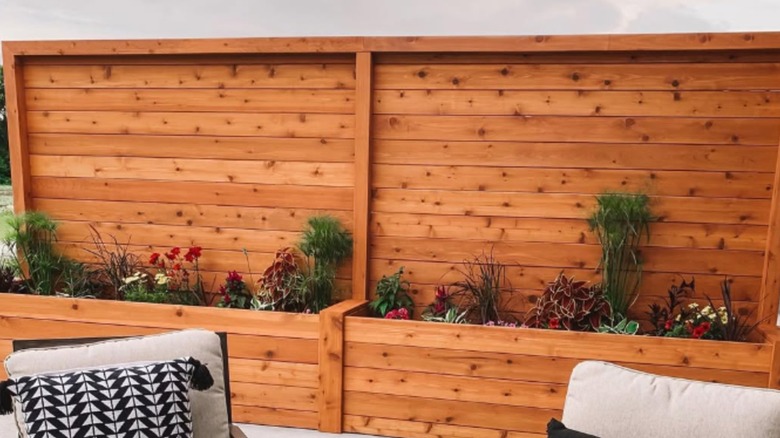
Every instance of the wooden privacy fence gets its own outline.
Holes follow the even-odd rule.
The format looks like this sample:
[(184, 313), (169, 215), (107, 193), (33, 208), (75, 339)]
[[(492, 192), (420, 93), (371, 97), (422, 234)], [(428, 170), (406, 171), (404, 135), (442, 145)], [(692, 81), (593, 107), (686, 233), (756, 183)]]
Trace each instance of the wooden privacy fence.
[[(755, 320), (773, 321), (779, 304), (777, 170), (780, 132), (780, 33), (550, 37), (350, 38), (27, 42), (4, 42), (15, 209), (45, 211), (61, 223), (61, 247), (69, 256), (84, 257), (78, 247), (88, 239), (88, 225), (131, 242), (141, 253), (171, 246), (201, 245), (208, 285), (228, 270), (246, 271), (243, 248), (254, 272), (265, 267), (276, 249), (293, 245), (307, 216), (324, 212), (338, 217), (355, 235), (353, 263), (338, 274), (344, 298), (369, 299), (379, 278), (405, 266), (418, 312), (433, 299), (434, 285), (459, 280), (459, 262), (488, 250), (507, 265), (512, 287), (506, 298), (518, 316), (529, 309), (546, 283), (562, 270), (583, 279), (596, 279), (600, 248), (584, 222), (601, 191), (640, 191), (648, 194), (657, 220), (643, 254), (646, 260), (642, 291), (633, 316), (641, 319), (649, 303), (660, 301), (672, 282), (696, 277), (698, 299), (719, 296), (719, 283), (728, 276), (738, 309)], [(780, 362), (777, 336), (770, 330), (754, 344), (716, 343), (574, 334), (367, 320), (342, 307), (304, 322), (320, 331), (304, 334), (309, 345), (319, 339), (318, 361), (308, 353), (297, 366), (251, 377), (252, 384), (299, 388), (269, 401), (247, 401), (246, 421), (272, 422), (273, 412), (289, 413), (289, 425), (372, 432), (403, 436), (537, 436), (543, 420), (560, 412), (569, 370), (581, 359), (603, 359), (662, 374), (777, 388)], [(265, 352), (280, 338), (295, 338), (283, 329), (256, 341)], [(30, 311), (18, 324), (57, 319)], [(118, 325), (158, 329), (156, 322), (128, 321)], [(506, 418), (518, 408), (522, 416), (493, 424), (496, 411)], [(9, 340), (23, 332), (9, 325), (0, 338)], [(611, 341), (627, 350), (609, 349)], [(11, 308), (2, 317), (15, 318)]]

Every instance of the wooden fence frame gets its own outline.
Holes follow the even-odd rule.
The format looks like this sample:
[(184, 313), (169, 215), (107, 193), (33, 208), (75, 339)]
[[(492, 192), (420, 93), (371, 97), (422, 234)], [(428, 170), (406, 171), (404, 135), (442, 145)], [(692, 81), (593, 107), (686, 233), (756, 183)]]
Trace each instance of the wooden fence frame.
[[(319, 428), (324, 431), (342, 432), (344, 417), (344, 352), (350, 336), (348, 320), (357, 319), (353, 315), (365, 313), (368, 285), (371, 138), (372, 73), (375, 54), (407, 52), (474, 53), (478, 52), (511, 53), (635, 52), (756, 51), (780, 49), (780, 32), (754, 33), (639, 35), (532, 36), (510, 37), (369, 37), (220, 39), (198, 40), (186, 39), (119, 41), (8, 41), (3, 43), (3, 58), (5, 67), (14, 204), (17, 212), (26, 211), (31, 204), (30, 170), (25, 117), (24, 66), (27, 59), (38, 57), (78, 56), (246, 54), (353, 54), (356, 58), (355, 180), (354, 217), (353, 300), (326, 310), (319, 317), (319, 379), (318, 398)], [(780, 189), (780, 160), (778, 160), (771, 207), (758, 316), (762, 320), (774, 320), (780, 299)], [(780, 336), (772, 324), (764, 324), (758, 348), (771, 349), (771, 361), (765, 364), (769, 373), (769, 387), (780, 389)], [(35, 309), (28, 308), (28, 318), (43, 319)], [(393, 328), (383, 335), (392, 336), (404, 328)], [(376, 321), (380, 329), (394, 322)], [(4, 313), (18, 315), (18, 308)], [(474, 328), (481, 334), (485, 328)]]

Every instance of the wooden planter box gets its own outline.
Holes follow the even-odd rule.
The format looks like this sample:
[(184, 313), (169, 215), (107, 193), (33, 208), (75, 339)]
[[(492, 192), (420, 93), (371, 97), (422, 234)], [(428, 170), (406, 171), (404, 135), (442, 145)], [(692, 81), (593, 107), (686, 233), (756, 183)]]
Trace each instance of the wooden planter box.
[(0, 294), (0, 348), (4, 358), (11, 350), (11, 340), (22, 339), (141, 335), (188, 328), (201, 328), (228, 333), (233, 414), (234, 422), (287, 426), (314, 429), (318, 428), (318, 369), (319, 315), (290, 314), (213, 308), (152, 304), (8, 294)]
[(780, 352), (772, 339), (757, 343), (741, 343), (494, 327), (452, 325), (404, 321), (392, 321), (351, 316), (345, 321), (344, 396), (344, 431), (404, 437), (452, 436), (465, 437), (541, 437), (550, 418), (560, 418), (570, 374), (575, 365), (584, 360), (603, 360), (646, 372), (692, 379), (761, 387), (774, 387), (776, 357)]

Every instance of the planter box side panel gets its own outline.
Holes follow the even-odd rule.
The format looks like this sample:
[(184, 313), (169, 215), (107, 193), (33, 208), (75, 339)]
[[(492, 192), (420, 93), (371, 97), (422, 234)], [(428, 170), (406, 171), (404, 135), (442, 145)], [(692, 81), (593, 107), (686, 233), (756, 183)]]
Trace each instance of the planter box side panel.
[[(572, 369), (583, 360), (603, 360), (650, 373), (691, 379), (761, 387), (767, 387), (771, 348), (763, 344), (740, 344), (512, 329), (441, 325), (428, 323), (387, 321), (348, 317), (346, 327), (344, 386), (345, 392), (344, 422), (346, 431), (408, 437), (441, 435), (452, 436), (542, 436), (550, 417), (560, 418)], [(710, 349), (713, 345), (721, 350), (726, 360), (719, 364)], [(753, 369), (746, 369), (740, 364), (753, 360)], [(577, 341), (567, 346), (566, 337)], [(604, 342), (613, 344), (613, 348), (606, 348)]]
[[(11, 352), (11, 341), (17, 339), (63, 338), (144, 335), (189, 328), (201, 328), (228, 332), (228, 343), (231, 393), (234, 422), (317, 429), (317, 404), (318, 370), (317, 343), (318, 317), (305, 315), (284, 315), (223, 309), (185, 308), (184, 312), (193, 312), (203, 319), (198, 324), (187, 318), (168, 318), (157, 325), (149, 315), (170, 313), (174, 316), (178, 306), (107, 302), (55, 298), (2, 295), (0, 301), (0, 350), (4, 356)], [(247, 333), (247, 329), (225, 330), (234, 324), (250, 327), (265, 317), (278, 325), (274, 333)], [(109, 322), (103, 317), (76, 319), (69, 313), (79, 311), (72, 308), (75, 302), (81, 310), (87, 308), (95, 312), (105, 309), (109, 311), (115, 321)], [(33, 300), (43, 305), (40, 315), (28, 309), (17, 314), (14, 307), (6, 305), (18, 299)], [(273, 320), (288, 317), (304, 322), (287, 330), (283, 322)], [(60, 306), (60, 313), (47, 311)], [(125, 317), (118, 316), (123, 307)], [(239, 324), (242, 318), (246, 319), (245, 324)]]

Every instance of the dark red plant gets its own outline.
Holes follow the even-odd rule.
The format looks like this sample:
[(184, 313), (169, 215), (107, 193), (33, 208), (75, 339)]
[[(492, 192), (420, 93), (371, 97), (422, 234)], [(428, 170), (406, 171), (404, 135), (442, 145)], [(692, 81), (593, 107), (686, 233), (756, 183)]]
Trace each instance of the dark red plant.
[(525, 323), (528, 327), (572, 330), (577, 331), (598, 331), (602, 321), (611, 317), (611, 308), (600, 287), (596, 285), (590, 285), (585, 281), (577, 281), (560, 273), (554, 281), (548, 284), (535, 306), (527, 315)]
[(300, 312), (304, 310), (305, 304), (300, 301), (300, 297), (295, 293), (293, 280), (299, 272), (299, 268), (295, 254), (291, 248), (284, 248), (277, 251), (274, 259), (272, 263), (264, 272), (258, 283), (260, 291), (263, 296), (263, 300), (274, 304), (273, 308), (277, 310)]

